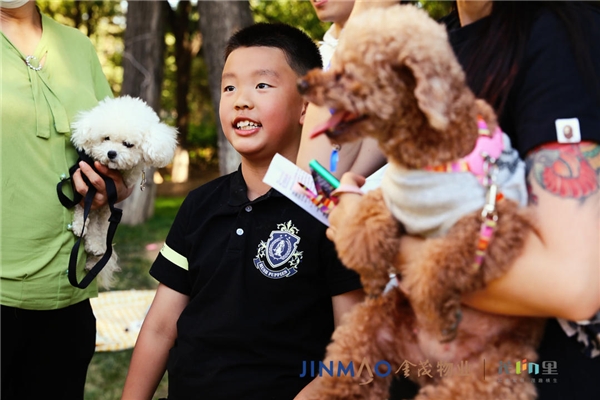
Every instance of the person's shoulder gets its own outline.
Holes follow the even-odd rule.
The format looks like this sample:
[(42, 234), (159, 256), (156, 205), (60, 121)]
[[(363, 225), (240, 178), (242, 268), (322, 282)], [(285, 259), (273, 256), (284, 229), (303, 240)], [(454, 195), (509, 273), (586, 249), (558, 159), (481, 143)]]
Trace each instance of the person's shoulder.
[(86, 48), (89, 49), (93, 49), (94, 47), (90, 39), (82, 32), (78, 29), (59, 23), (45, 14), (42, 13), (42, 24), (45, 32), (52, 37), (51, 38), (54, 45), (58, 46), (62, 45), (66, 48), (62, 50), (71, 50), (77, 52), (79, 52)]
[(584, 51), (589, 53), (593, 59), (600, 59), (600, 41), (592, 39), (600, 35), (600, 8), (583, 4), (579, 4), (563, 8), (541, 7), (535, 16), (525, 48), (524, 59), (525, 64), (535, 62), (539, 67), (546, 68), (551, 64), (557, 73), (562, 73), (563, 68), (576, 68), (584, 55)]
[(42, 13), (42, 22), (44, 31), (50, 30), (58, 34), (71, 36), (74, 38), (87, 39), (87, 36), (77, 29), (60, 23), (55, 20), (46, 14)]
[(531, 30), (530, 41), (551, 42), (556, 40), (569, 41), (567, 22), (572, 25), (578, 25), (582, 32), (589, 33), (589, 30), (596, 28), (600, 25), (600, 7), (587, 4), (587, 2), (574, 2), (563, 8), (559, 8), (541, 7), (535, 16)]

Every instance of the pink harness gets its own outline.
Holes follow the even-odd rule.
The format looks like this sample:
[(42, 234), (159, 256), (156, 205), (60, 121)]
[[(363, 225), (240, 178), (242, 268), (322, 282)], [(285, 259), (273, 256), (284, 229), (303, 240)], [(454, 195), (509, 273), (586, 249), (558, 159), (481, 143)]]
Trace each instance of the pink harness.
[(475, 175), (479, 182), (487, 188), (487, 199), (481, 215), (483, 219), (482, 223), (474, 261), (472, 265), (474, 269), (479, 269), (481, 265), (497, 224), (498, 217), (496, 207), (496, 203), (502, 199), (503, 195), (499, 193), (495, 180), (495, 176), (496, 162), (502, 153), (503, 147), (503, 138), (502, 131), (497, 127), (491, 134), (486, 123), (481, 116), (478, 116), (478, 124), (479, 136), (474, 149), (471, 153), (459, 160), (447, 163), (439, 166), (427, 167), (424, 170), (436, 172), (470, 172)]
[(495, 160), (499, 158), (503, 149), (503, 144), (502, 131), (497, 127), (491, 135), (486, 123), (481, 116), (478, 116), (478, 127), (479, 135), (475, 147), (471, 153), (461, 159), (437, 166), (427, 166), (424, 170), (436, 172), (472, 172), (484, 186), (486, 173), (484, 166), (485, 162), (485, 155)]

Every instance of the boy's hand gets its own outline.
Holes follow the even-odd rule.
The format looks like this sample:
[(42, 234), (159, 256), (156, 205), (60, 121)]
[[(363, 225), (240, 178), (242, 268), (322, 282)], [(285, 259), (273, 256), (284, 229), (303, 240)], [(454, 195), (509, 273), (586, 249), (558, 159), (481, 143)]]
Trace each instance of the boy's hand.
[[(98, 209), (108, 204), (108, 198), (104, 181), (100, 175), (94, 171), (90, 165), (85, 162), (81, 161), (79, 167), (73, 175), (73, 180), (76, 191), (85, 197), (88, 191), (88, 187), (81, 175), (83, 173), (97, 190), (92, 203), (92, 209)], [(117, 202), (124, 200), (133, 192), (133, 186), (129, 188), (125, 185), (120, 171), (110, 169), (96, 161), (95, 166), (99, 173), (110, 178), (114, 181), (117, 192)]]

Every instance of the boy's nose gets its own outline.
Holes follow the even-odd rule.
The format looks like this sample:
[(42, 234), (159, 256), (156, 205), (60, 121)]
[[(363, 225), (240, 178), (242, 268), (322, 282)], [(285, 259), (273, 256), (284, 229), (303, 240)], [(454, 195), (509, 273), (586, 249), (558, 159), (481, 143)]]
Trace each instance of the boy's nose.
[(236, 99), (234, 105), (235, 109), (243, 109), (252, 108), (252, 101), (246, 96), (240, 93)]

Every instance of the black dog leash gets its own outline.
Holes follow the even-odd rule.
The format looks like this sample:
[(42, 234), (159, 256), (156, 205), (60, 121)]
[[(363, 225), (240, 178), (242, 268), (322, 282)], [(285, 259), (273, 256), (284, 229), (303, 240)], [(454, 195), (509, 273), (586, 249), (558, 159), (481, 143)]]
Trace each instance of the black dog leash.
[[(109, 219), (109, 226), (106, 238), (106, 251), (102, 257), (78, 284), (76, 273), (77, 259), (79, 249), (85, 228), (85, 223), (90, 212), (93, 200), (97, 190), (91, 183), (85, 174), (81, 174), (82, 178), (89, 188), (85, 198), (75, 190), (72, 178), (74, 173), (78, 168), (79, 161), (83, 161), (89, 164), (97, 172), (95, 168), (93, 159), (83, 152), (78, 150), (79, 160), (69, 170), (70, 177), (59, 182), (57, 186), (57, 193), (60, 201), (63, 206), (69, 209), (80, 203), (84, 198), (84, 215), (83, 226), (81, 234), (72, 248), (69, 261), (68, 278), (71, 285), (83, 289), (87, 287), (100, 272), (111, 258), (112, 254), (112, 242), (122, 215), (122, 210), (114, 206), (117, 200), (117, 193), (115, 184), (113, 180), (100, 174), (105, 183), (108, 200), (108, 204), (111, 212)], [(69, 199), (62, 191), (63, 184), (70, 179), (74, 196), (73, 200)]]

